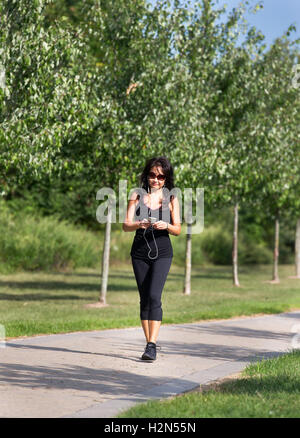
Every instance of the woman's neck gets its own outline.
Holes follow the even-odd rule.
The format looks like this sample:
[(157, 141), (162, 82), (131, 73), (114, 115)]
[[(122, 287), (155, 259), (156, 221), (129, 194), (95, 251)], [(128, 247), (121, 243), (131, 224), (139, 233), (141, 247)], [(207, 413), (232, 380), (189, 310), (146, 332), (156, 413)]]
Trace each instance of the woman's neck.
[(150, 188), (150, 192), (151, 196), (153, 194), (159, 196), (162, 192), (162, 188), (151, 188), (150, 186), (149, 190)]

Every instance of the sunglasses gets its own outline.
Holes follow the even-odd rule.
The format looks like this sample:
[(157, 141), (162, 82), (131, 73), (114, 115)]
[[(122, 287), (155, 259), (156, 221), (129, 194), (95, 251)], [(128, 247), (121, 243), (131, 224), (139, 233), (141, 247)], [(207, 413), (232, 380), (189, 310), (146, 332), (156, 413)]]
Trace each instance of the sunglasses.
[(155, 173), (151, 172), (149, 172), (148, 176), (150, 177), (148, 178), (155, 179), (157, 177), (158, 180), (161, 181), (165, 180), (166, 176), (164, 175), (158, 174), (160, 175), (155, 175)]

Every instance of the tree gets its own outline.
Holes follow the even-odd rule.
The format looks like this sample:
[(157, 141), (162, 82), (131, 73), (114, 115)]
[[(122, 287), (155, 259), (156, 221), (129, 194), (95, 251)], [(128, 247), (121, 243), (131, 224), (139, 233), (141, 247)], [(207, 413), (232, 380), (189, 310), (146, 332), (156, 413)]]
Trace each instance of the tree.
[[(158, 102), (158, 95), (165, 102), (160, 113), (155, 112), (156, 124), (151, 123), (151, 111), (148, 111), (143, 120), (151, 126), (148, 137), (162, 143), (167, 141), (168, 147), (173, 146), (170, 154), (175, 165), (175, 169), (178, 175), (177, 185), (181, 188), (201, 183), (211, 185), (212, 167), (219, 150), (217, 132), (224, 133), (219, 127), (217, 122), (221, 121), (219, 100), (220, 86), (223, 76), (224, 68), (231, 67), (230, 73), (226, 70), (226, 74), (231, 74), (241, 60), (232, 49), (234, 45), (232, 34), (232, 29), (236, 27), (242, 15), (241, 10), (234, 10), (229, 19), (224, 25), (215, 26), (215, 20), (225, 10), (213, 11), (210, 0), (195, 3), (191, 12), (187, 9), (179, 7), (176, 1), (176, 11), (169, 20), (172, 25), (165, 24), (165, 29), (171, 29), (169, 41), (174, 41), (174, 46), (169, 48), (174, 54), (174, 59), (168, 60), (168, 66), (161, 65), (161, 57), (154, 68), (155, 72), (158, 66), (163, 73), (167, 72), (169, 78), (164, 91), (165, 96), (160, 95), (161, 91), (156, 84), (157, 77), (151, 68), (151, 78)], [(190, 294), (191, 256), (191, 224), (187, 223), (186, 268), (184, 294)], [(223, 171), (223, 163), (216, 162), (217, 170)], [(162, 147), (159, 152), (164, 154), (167, 150)], [(147, 102), (146, 94), (143, 94), (143, 102)], [(237, 98), (233, 103), (238, 106)], [(159, 88), (164, 81), (159, 81)], [(236, 114), (241, 109), (237, 107)], [(207, 179), (203, 176), (207, 172)], [(209, 197), (212, 192), (208, 190)], [(161, 18), (160, 23), (165, 23)], [(213, 116), (216, 120), (212, 121)]]
[(0, 93), (1, 110), (0, 145), (1, 151), (0, 174), (4, 184), (8, 185), (13, 181), (25, 182), (30, 178), (40, 178), (44, 174), (49, 174), (67, 167), (68, 163), (58, 153), (62, 147), (66, 147), (78, 133), (87, 132), (98, 116), (97, 101), (90, 95), (93, 82), (96, 78), (96, 69), (90, 64), (85, 51), (85, 40), (81, 32), (67, 27), (63, 28), (54, 23), (46, 29), (44, 21), (43, 10), (50, 0), (3, 0), (0, 5), (1, 11), (0, 38), (2, 48), (1, 63), (5, 72), (5, 88)]
[[(287, 83), (287, 72), (291, 67), (290, 61), (284, 67), (279, 41), (274, 42), (272, 54), (261, 55), (265, 46), (258, 47), (263, 36), (252, 27), (248, 33), (246, 41), (241, 48), (232, 47), (230, 55), (224, 57), (222, 65), (223, 69), (217, 78), (221, 90), (215, 114), (215, 120), (222, 119), (222, 126), (215, 131), (219, 138), (218, 142), (220, 146), (214, 165), (214, 177), (212, 181), (212, 187), (217, 192), (213, 195), (217, 204), (229, 201), (234, 205), (233, 250), (233, 284), (239, 287), (237, 258), (238, 210), (241, 204), (253, 207), (257, 203), (258, 191), (261, 187), (259, 181), (265, 176), (275, 183), (275, 177), (266, 169), (270, 163), (269, 158), (273, 161), (275, 172), (283, 168), (287, 171), (288, 161), (283, 161), (282, 165), (275, 164), (280, 158), (280, 154), (276, 154), (276, 159), (270, 147), (270, 140), (274, 133), (281, 138), (283, 133), (277, 127), (282, 121), (295, 135), (296, 129), (296, 124), (288, 125), (287, 121), (295, 110), (291, 114), (290, 110), (281, 103), (286, 99), (289, 103), (292, 95), (284, 89)], [(277, 143), (276, 149), (282, 152), (287, 144), (282, 140), (282, 150)], [(294, 156), (291, 148), (283, 154), (289, 157)], [(281, 180), (280, 191), (283, 186)], [(290, 26), (288, 32), (294, 27)], [(276, 229), (278, 234), (278, 223)]]
[(292, 74), (295, 58), (298, 52), (297, 46), (298, 40), (291, 42), (287, 40), (287, 35), (295, 27), (291, 26), (283, 37), (276, 40), (261, 61), (264, 71), (264, 87), (266, 91), (266, 96), (264, 100), (264, 109), (260, 113), (260, 119), (262, 126), (260, 133), (256, 134), (263, 157), (254, 161), (257, 172), (257, 180), (261, 189), (258, 197), (264, 209), (275, 222), (273, 275), (272, 282), (276, 283), (280, 281), (278, 273), (279, 245), (279, 224), (281, 215), (287, 215), (289, 210), (299, 211), (298, 191), (296, 187), (299, 183), (299, 94), (292, 84)]
[[(225, 30), (228, 37), (225, 44), (221, 46), (221, 56), (216, 61), (214, 79), (214, 87), (217, 91), (210, 111), (211, 131), (210, 139), (214, 146), (209, 152), (211, 156), (206, 159), (206, 168), (209, 203), (216, 207), (230, 202), (234, 210), (233, 242), (232, 251), (233, 285), (239, 286), (238, 271), (238, 211), (241, 203), (249, 201), (253, 171), (250, 158), (254, 154), (253, 143), (248, 139), (251, 126), (258, 125), (258, 106), (261, 100), (260, 89), (256, 75), (255, 56), (259, 49), (259, 44), (264, 36), (253, 27), (249, 29), (244, 43), (236, 48), (237, 32), (233, 33), (229, 25)], [(241, 10), (237, 10), (232, 16), (231, 20), (236, 26), (237, 20), (242, 15), (243, 9), (241, 4)]]

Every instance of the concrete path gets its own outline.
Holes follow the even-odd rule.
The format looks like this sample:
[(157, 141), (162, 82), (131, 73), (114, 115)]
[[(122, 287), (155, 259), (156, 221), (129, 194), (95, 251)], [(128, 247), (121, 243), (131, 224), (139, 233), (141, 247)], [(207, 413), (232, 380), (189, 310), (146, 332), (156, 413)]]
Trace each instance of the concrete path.
[(7, 341), (0, 349), (0, 417), (82, 417), (114, 418), (121, 411), (141, 402), (156, 398), (163, 398), (194, 389), (200, 385), (239, 372), (250, 362), (290, 351), (295, 347), (295, 332), (300, 332), (300, 310), (288, 313), (208, 322), (161, 326), (158, 343), (161, 347), (156, 361), (151, 363), (139, 360), (146, 344), (141, 328), (119, 329), (32, 337)]

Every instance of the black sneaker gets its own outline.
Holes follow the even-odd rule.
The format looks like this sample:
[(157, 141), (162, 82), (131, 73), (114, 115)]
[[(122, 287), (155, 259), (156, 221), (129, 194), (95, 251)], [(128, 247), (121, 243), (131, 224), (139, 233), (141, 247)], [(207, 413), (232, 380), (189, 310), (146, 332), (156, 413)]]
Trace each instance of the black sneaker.
[(156, 360), (156, 344), (152, 342), (148, 342), (146, 346), (145, 351), (141, 358), (143, 360), (152, 360), (152, 361)]

